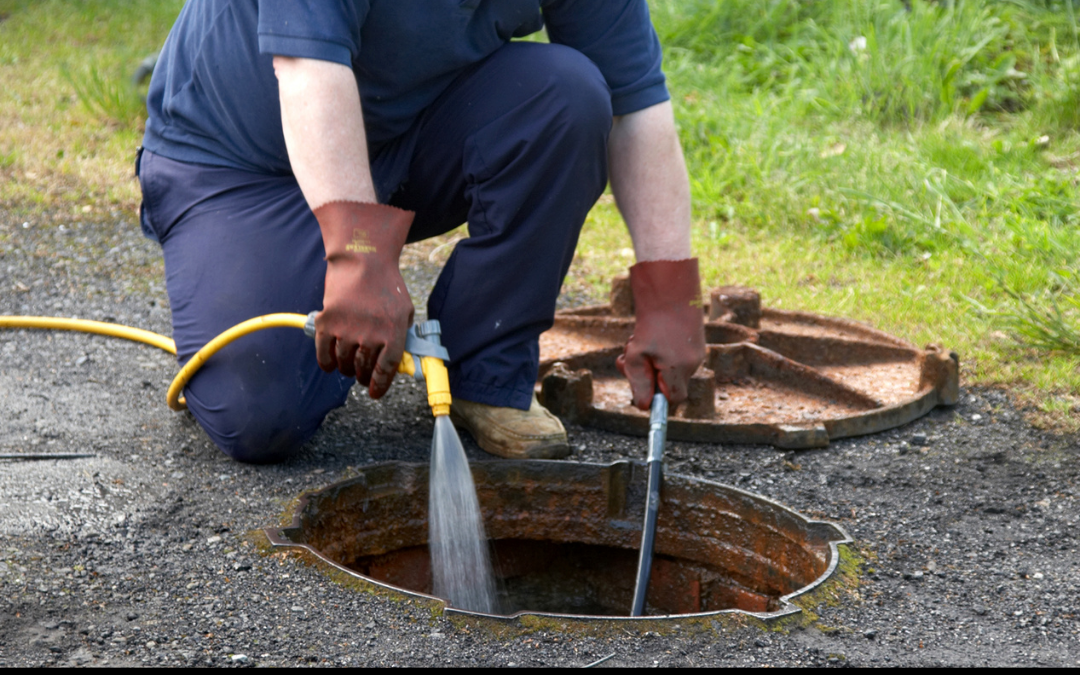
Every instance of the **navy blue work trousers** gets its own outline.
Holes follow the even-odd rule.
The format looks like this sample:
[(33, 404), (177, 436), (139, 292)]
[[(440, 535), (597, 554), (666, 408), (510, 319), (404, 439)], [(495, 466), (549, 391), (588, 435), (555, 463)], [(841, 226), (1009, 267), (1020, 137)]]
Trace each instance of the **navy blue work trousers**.
[[(440, 235), (467, 221), (470, 236), (457, 244), (428, 299), (428, 316), (442, 323), (443, 341), (449, 352), (452, 395), (471, 401), (527, 409), (537, 375), (540, 334), (552, 325), (556, 299), (572, 259), (581, 225), (607, 182), (607, 139), (612, 120), (609, 89), (596, 66), (578, 51), (557, 45), (512, 43), (464, 71), (404, 136), (373, 152), (372, 172), (381, 200), (416, 213), (409, 241)], [(182, 364), (218, 333), (248, 318), (274, 312), (307, 313), (321, 308), (325, 265), (320, 229), (294, 178), (182, 163), (144, 151), (138, 170), (143, 192), (142, 228), (162, 245), (178, 358)], [(330, 410), (344, 404), (353, 380), (318, 369), (313, 342), (297, 330), (275, 329), (254, 333), (230, 345), (204, 365), (185, 389), (189, 410), (223, 452), (240, 461), (261, 463), (284, 460), (311, 437)]]

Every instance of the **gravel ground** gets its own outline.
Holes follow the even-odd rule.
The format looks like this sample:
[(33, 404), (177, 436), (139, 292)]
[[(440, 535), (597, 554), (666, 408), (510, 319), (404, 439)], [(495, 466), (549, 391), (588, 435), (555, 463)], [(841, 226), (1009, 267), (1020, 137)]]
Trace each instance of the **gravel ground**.
[[(83, 334), (0, 331), (0, 452), (87, 452), (95, 457), (64, 461), (0, 463), (0, 666), (79, 665), (413, 665), (579, 666), (612, 655), (601, 667), (701, 665), (1080, 665), (1079, 439), (1034, 430), (1003, 391), (964, 389), (961, 403), (896, 430), (804, 452), (670, 442), (667, 471), (718, 479), (772, 497), (809, 515), (841, 523), (856, 540), (855, 551), (863, 560), (857, 587), (814, 609), (818, 617), (769, 632), (755, 626), (673, 627), (662, 635), (629, 628), (593, 635), (539, 631), (500, 633), (449, 621), (424, 605), (348, 590), (290, 556), (258, 554), (248, 532), (277, 522), (292, 496), (339, 479), (350, 467), (390, 459), (426, 461), (432, 426), (417, 386), (401, 383), (380, 403), (355, 394), (294, 461), (256, 468), (222, 458), (187, 414), (171, 413), (164, 404), (165, 387), (176, 369), (170, 357), (149, 347)], [(104, 319), (169, 333), (169, 315), (158, 250), (120, 215), (120, 224), (71, 223), (56, 217), (26, 223), (0, 212), (0, 314), (39, 314)], [(576, 460), (603, 462), (645, 455), (644, 440), (571, 427)], [(450, 247), (410, 249), (408, 282), (413, 289), (427, 288)], [(484, 457), (466, 438), (472, 457)]]

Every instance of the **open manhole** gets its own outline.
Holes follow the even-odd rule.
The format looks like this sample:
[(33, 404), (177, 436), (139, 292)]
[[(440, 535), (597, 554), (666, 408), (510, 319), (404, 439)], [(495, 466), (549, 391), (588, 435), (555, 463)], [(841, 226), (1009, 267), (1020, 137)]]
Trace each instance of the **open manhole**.
[[(707, 346), (707, 360), (690, 381), (688, 401), (673, 412), (668, 428), (668, 439), (719, 443), (762, 443), (793, 449), (825, 446), (833, 439), (873, 433), (899, 426), (923, 415), (937, 405), (952, 405), (958, 401), (958, 355), (931, 344), (924, 349), (871, 327), (845, 319), (761, 307), (760, 295), (753, 289), (731, 286), (712, 290), (703, 315)], [(616, 432), (643, 435), (648, 432), (648, 414), (631, 406), (629, 384), (616, 370), (615, 361), (633, 330), (633, 298), (626, 276), (613, 280), (610, 304), (560, 311), (552, 328), (540, 337), (539, 399), (547, 408), (567, 421)]]
[[(646, 492), (647, 471), (643, 463), (621, 461), (608, 465), (555, 461), (504, 461), (473, 463), (472, 468), (500, 589), (500, 613), (513, 618), (526, 615), (627, 618), (631, 607)], [(814, 588), (830, 576), (838, 564), (838, 545), (851, 541), (838, 525), (809, 519), (772, 500), (714, 482), (670, 474), (664, 478), (646, 615), (707, 615), (728, 612), (748, 612), (770, 619), (799, 611), (789, 600)], [(408, 594), (431, 597), (432, 577), (427, 543), (428, 465), (392, 462), (364, 467), (359, 475), (300, 498), (290, 526), (265, 530), (273, 546), (300, 547), (350, 575)], [(447, 612), (474, 613), (447, 606)]]

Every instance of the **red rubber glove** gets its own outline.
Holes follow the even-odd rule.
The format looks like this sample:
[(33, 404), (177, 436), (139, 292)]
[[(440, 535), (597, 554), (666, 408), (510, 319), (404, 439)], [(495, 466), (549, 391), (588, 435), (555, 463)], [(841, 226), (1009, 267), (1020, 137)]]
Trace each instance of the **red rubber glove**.
[(689, 379), (705, 358), (704, 318), (697, 258), (675, 261), (651, 261), (638, 263), (630, 268), (630, 279), (636, 318), (634, 330), (622, 354), (617, 360), (617, 366), (630, 382), (633, 404), (643, 410), (649, 410), (657, 385), (672, 407), (686, 400)]
[(389, 389), (402, 357), (407, 332), (413, 321), (414, 308), (398, 266), (399, 260), (414, 214), (391, 206), (349, 201), (336, 201), (325, 204), (314, 211), (322, 232), (327, 262), (323, 306), (315, 321), (317, 358), (320, 368), (327, 372), (336, 370), (368, 387), (370, 398), (377, 399)]

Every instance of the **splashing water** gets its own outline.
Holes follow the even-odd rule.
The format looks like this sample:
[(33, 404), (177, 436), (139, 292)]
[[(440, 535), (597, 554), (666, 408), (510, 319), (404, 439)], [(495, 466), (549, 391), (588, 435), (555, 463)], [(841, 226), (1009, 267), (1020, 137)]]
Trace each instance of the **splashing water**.
[(449, 416), (436, 417), (431, 459), (429, 498), (429, 542), (435, 595), (448, 600), (453, 607), (480, 612), (497, 613), (496, 591), (488, 547), (475, 487), (466, 455)]

